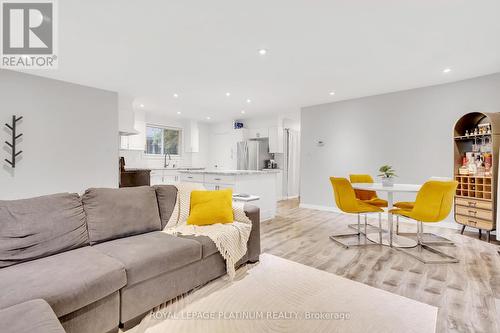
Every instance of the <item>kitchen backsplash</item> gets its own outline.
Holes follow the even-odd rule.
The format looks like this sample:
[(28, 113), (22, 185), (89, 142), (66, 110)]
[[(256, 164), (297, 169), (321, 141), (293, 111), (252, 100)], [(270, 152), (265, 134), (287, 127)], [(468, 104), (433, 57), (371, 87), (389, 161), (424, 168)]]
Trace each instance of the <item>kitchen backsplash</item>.
[[(163, 168), (164, 164), (164, 156), (146, 156), (143, 151), (135, 150), (120, 150), (120, 156), (125, 158), (125, 168)], [(172, 157), (170, 163), (169, 167), (172, 167), (175, 163), (175, 166), (187, 167), (191, 167), (191, 158), (190, 154), (186, 153), (180, 158), (178, 157)], [(169, 162), (167, 157), (167, 163)]]

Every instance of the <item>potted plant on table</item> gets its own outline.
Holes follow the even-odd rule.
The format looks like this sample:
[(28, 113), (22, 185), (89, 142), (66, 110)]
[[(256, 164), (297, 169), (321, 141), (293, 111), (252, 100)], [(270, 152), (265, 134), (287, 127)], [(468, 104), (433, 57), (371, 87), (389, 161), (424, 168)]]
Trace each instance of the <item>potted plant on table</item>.
[(382, 172), (378, 175), (381, 179), (382, 183), (383, 186), (387, 186), (387, 187), (395, 185), (394, 184), (394, 177), (398, 177), (397, 176), (394, 169), (391, 168), (393, 167), (388, 165), (384, 165), (380, 167), (379, 172)]

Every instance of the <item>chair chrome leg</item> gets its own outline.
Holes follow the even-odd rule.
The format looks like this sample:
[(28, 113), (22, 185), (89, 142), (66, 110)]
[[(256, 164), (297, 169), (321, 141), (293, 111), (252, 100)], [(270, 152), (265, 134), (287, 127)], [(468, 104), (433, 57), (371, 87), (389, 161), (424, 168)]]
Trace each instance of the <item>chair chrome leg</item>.
[(364, 217), (364, 234), (367, 235), (367, 214), (365, 214)]
[[(379, 231), (379, 227), (378, 226), (374, 224), (368, 223), (367, 226), (367, 232), (370, 233), (376, 233)], [(349, 224), (348, 227), (357, 231), (358, 229), (358, 227), (356, 223), (352, 224)], [(364, 232), (363, 228), (362, 227), (360, 233), (363, 234)], [(384, 230), (381, 231), (384, 233)]]
[(382, 244), (382, 230), (381, 217), (381, 213), (378, 213), (379, 225), (379, 242), (381, 246)]
[(424, 233), (423, 227), (423, 223), (421, 222), (417, 222), (417, 233), (400, 233), (401, 236), (409, 237), (413, 237), (418, 236), (418, 233), (420, 233), (421, 242), (426, 244), (429, 245), (444, 245), (453, 246), (454, 242), (451, 240), (442, 236), (440, 236), (436, 234), (430, 233)]
[[(365, 213), (365, 233), (361, 233), (361, 215), (357, 213), (358, 221), (357, 227), (358, 232), (350, 234), (337, 234), (329, 236), (330, 239), (343, 247), (347, 249), (347, 248), (357, 246), (362, 246), (379, 245), (371, 241), (366, 237), (366, 224), (367, 218)], [(350, 242), (342, 241), (350, 238), (350, 239), (355, 241)]]
[(438, 255), (444, 259), (438, 259), (432, 260), (426, 259), (422, 256), (420, 256), (406, 249), (398, 248), (398, 250), (420, 261), (425, 264), (435, 264), (454, 263), (458, 263), (459, 261), (458, 259), (443, 252), (436, 249), (436, 248), (424, 244), (420, 244), (416, 247), (418, 250), (418, 254), (425, 250), (434, 253)]
[[(372, 233), (379, 232), (379, 230), (380, 228), (372, 224), (368, 223), (365, 220), (366, 226), (365, 230), (361, 229), (360, 214), (358, 214), (358, 223), (356, 224), (349, 224), (348, 226), (349, 228), (357, 230), (360, 234)], [(384, 232), (383, 229), (382, 232)]]
[[(417, 221), (417, 241), (418, 243), (416, 248), (418, 249), (417, 254), (409, 250), (403, 249), (397, 249), (403, 252), (410, 256), (415, 258), (425, 264), (435, 264), (452, 263), (456, 263), (460, 261), (458, 259), (443, 252), (422, 242), (423, 227), (423, 223), (421, 221)], [(421, 252), (425, 250), (434, 253), (440, 256), (443, 259), (435, 259), (431, 260), (427, 259), (422, 255), (417, 255), (423, 253)]]

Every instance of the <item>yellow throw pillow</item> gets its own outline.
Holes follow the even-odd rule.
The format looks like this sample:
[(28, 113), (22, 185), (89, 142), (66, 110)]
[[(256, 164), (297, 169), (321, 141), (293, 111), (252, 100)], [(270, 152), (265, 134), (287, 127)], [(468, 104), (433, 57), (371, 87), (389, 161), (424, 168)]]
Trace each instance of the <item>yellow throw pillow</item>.
[(232, 207), (232, 189), (225, 189), (227, 190), (207, 191), (192, 191), (190, 201), (190, 214), (187, 221), (187, 225), (200, 225), (198, 226), (209, 225), (219, 223), (232, 223), (234, 219)]

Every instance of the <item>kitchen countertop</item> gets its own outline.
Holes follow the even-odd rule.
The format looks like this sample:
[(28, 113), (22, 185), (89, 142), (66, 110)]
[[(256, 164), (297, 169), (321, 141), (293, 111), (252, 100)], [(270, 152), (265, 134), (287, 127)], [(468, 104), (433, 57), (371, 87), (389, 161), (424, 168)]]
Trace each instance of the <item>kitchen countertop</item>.
[(280, 170), (273, 169), (270, 169), (266, 170), (187, 170), (179, 171), (180, 173), (201, 174), (205, 174), (226, 175), (258, 175), (278, 173), (279, 171)]
[(121, 172), (137, 172), (146, 171), (150, 171), (153, 169), (141, 168), (125, 168), (125, 170), (121, 170)]
[(198, 167), (177, 167), (175, 168), (151, 168), (151, 170), (165, 170), (182, 171), (199, 170), (203, 170), (206, 168)]

